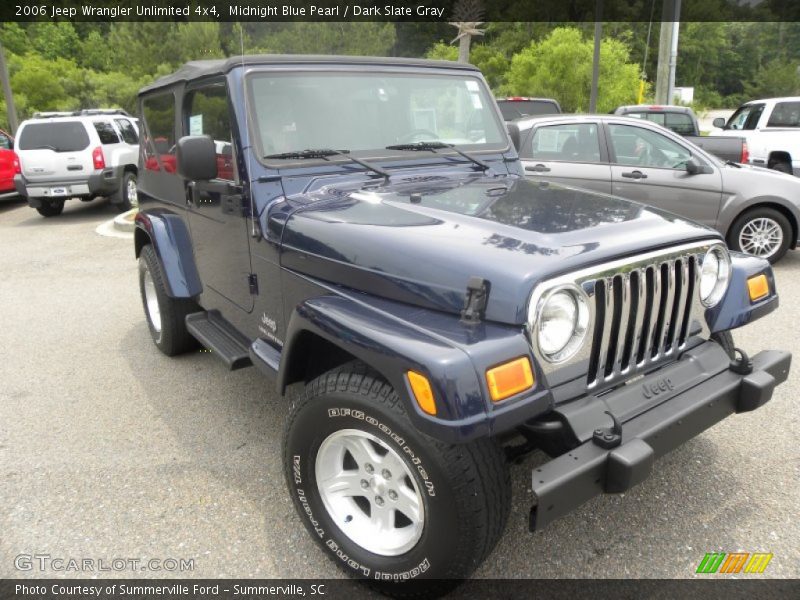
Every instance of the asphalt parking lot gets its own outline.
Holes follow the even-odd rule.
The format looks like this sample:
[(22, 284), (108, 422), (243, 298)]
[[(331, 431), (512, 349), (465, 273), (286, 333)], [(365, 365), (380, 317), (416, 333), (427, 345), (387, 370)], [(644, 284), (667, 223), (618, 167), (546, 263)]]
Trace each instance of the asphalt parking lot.
[[(0, 577), (92, 576), (88, 573), (17, 570), (14, 559), (21, 554), (48, 554), (52, 557), (194, 559), (194, 571), (141, 573), (148, 576), (235, 577), (337, 577), (341, 575), (307, 535), (286, 493), (280, 459), (282, 430), (286, 404), (254, 368), (230, 373), (211, 354), (197, 352), (171, 360), (152, 345), (142, 313), (131, 240), (99, 236), (94, 229), (116, 215), (108, 203), (71, 201), (60, 218), (45, 219), (22, 203), (0, 204), (0, 330), (3, 342), (0, 383)], [(706, 551), (774, 553), (764, 577), (800, 578), (800, 410), (800, 365), (795, 365), (788, 382), (779, 388), (769, 404), (754, 413), (731, 417), (656, 463), (654, 476), (626, 495), (598, 497), (537, 535), (527, 532), (529, 470), (545, 458), (537, 452), (512, 469), (514, 505), (506, 533), (476, 576), (506, 578), (609, 577), (690, 578)], [(787, 349), (800, 356), (797, 324), (800, 320), (800, 253), (792, 252), (775, 268), (782, 305), (777, 312), (735, 333), (737, 344), (752, 352), (765, 348)], [(140, 574), (121, 570), (106, 575), (131, 578)]]

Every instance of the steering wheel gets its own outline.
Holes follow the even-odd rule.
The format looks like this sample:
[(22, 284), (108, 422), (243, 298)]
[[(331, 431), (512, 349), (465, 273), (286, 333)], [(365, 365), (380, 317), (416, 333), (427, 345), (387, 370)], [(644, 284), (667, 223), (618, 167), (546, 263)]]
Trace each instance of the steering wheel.
[[(402, 143), (409, 143), (421, 141), (431, 141), (438, 140), (438, 135), (430, 130), (426, 129), (415, 129), (399, 137), (399, 141)], [(420, 135), (425, 137), (420, 139)]]

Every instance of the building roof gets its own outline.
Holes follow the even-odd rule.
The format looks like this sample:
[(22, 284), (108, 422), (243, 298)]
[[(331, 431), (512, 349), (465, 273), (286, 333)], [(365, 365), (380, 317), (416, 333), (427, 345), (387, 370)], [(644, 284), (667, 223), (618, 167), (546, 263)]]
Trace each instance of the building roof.
[(160, 78), (139, 90), (140, 94), (176, 83), (188, 81), (204, 77), (225, 74), (235, 67), (254, 65), (305, 64), (381, 65), (400, 66), (424, 68), (442, 68), (478, 71), (473, 65), (451, 61), (388, 57), (343, 56), (331, 55), (242, 55), (225, 59), (203, 60), (187, 62), (174, 73)]

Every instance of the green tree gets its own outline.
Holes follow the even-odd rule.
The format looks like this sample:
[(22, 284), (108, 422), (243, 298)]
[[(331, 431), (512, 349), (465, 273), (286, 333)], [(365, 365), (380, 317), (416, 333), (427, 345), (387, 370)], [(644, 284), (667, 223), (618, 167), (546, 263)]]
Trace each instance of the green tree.
[(25, 118), (35, 111), (73, 110), (80, 108), (80, 97), (86, 86), (86, 73), (72, 61), (64, 58), (48, 60), (35, 53), (29, 53), (22, 57), (12, 56), (9, 61), (10, 65), (11, 83), (20, 117)]
[(758, 71), (752, 81), (745, 84), (745, 95), (750, 98), (758, 98), (792, 96), (800, 95), (800, 77), (798, 73), (800, 62), (776, 58), (771, 61)]
[[(594, 43), (574, 27), (562, 27), (556, 29), (541, 42), (533, 42), (529, 47), (514, 55), (507, 76), (507, 82), (502, 88), (503, 92), (510, 95), (524, 95), (552, 97), (558, 100), (564, 110), (569, 112), (586, 110), (589, 102)], [(640, 66), (629, 61), (629, 48), (623, 43), (614, 39), (604, 39), (601, 44), (597, 111), (606, 113), (619, 105), (635, 102), (639, 84)]]
[(395, 43), (396, 37), (393, 23), (375, 22), (290, 22), (292, 23), (270, 24), (255, 31), (253, 38), (254, 48), (247, 51), (271, 53), (361, 55), (384, 56), (388, 55)]
[[(469, 62), (480, 69), (490, 86), (494, 90), (498, 89), (503, 83), (509, 63), (501, 51), (487, 44), (472, 44)], [(430, 59), (457, 61), (458, 57), (458, 47), (439, 41), (430, 48), (425, 56)]]

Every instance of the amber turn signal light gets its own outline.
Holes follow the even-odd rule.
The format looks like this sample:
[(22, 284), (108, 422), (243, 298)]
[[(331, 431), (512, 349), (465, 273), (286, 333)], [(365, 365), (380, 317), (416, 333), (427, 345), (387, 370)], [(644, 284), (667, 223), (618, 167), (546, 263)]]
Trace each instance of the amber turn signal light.
[(486, 373), (486, 379), (492, 401), (498, 402), (534, 386), (534, 379), (530, 362), (527, 356), (519, 358), (490, 369)]
[(769, 285), (765, 274), (761, 274), (751, 278), (747, 281), (749, 296), (751, 301), (755, 301), (769, 295)]
[(421, 410), (426, 413), (432, 415), (436, 415), (437, 410), (431, 386), (429, 380), (423, 375), (413, 371), (407, 371), (407, 377), (416, 401)]

